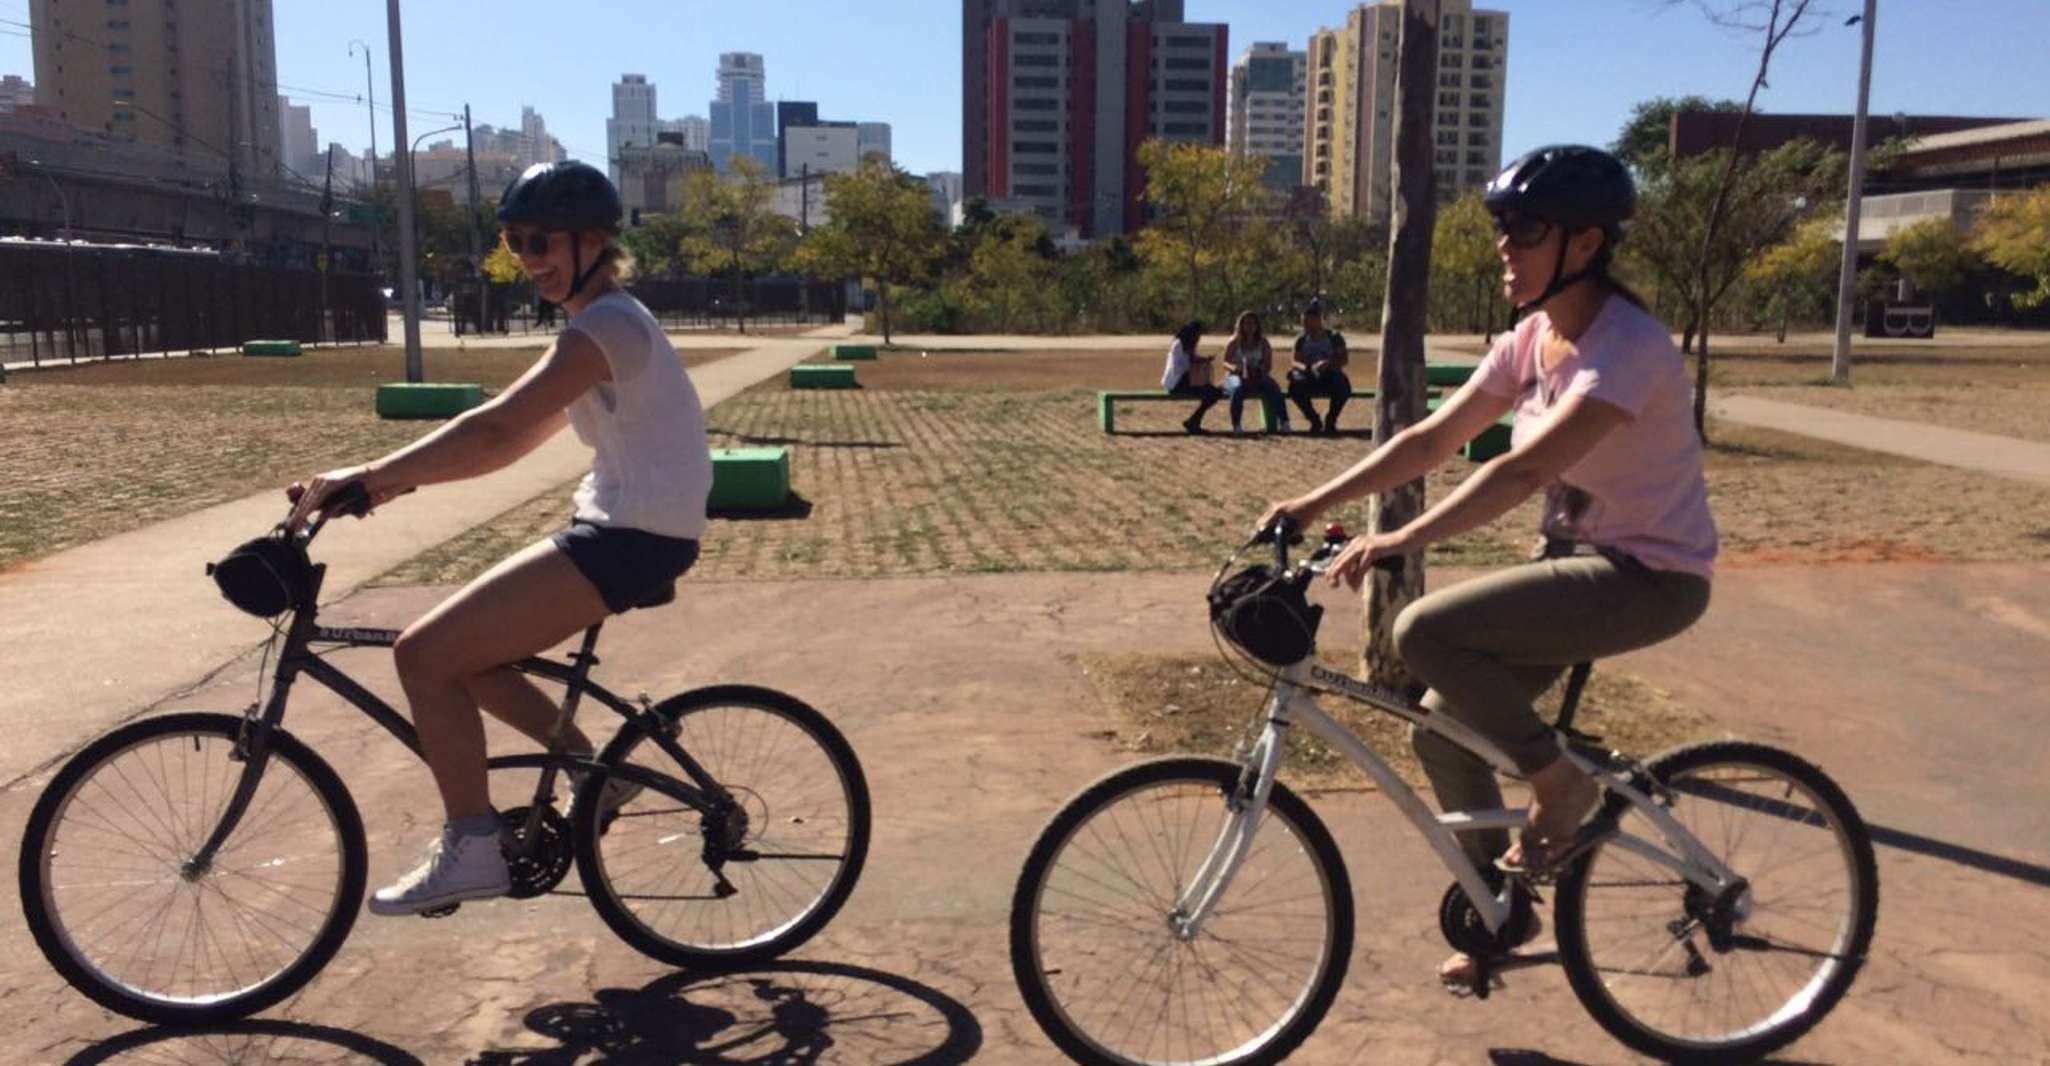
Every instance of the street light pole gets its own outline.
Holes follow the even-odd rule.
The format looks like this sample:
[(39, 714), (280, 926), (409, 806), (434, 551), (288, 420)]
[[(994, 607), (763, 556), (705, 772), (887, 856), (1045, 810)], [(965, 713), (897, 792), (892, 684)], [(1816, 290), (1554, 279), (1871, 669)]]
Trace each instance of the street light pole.
[(1852, 138), (1845, 229), (1842, 250), (1832, 363), (1832, 380), (1835, 385), (1848, 386), (1850, 382), (1850, 333), (1852, 304), (1854, 293), (1862, 194), (1865, 166), (1867, 118), (1876, 8), (1876, 0), (1864, 0), (1862, 20), (1862, 43), (1858, 91)]
[[(419, 296), (417, 282), (416, 244), (413, 233), (413, 179), (410, 152), (399, 152), (395, 161), (396, 197), (398, 202), (400, 249), (400, 282), (403, 314), (407, 377), (409, 384), (424, 381), (421, 356)], [(403, 79), (403, 62), (399, 0), (387, 0), (387, 12), (395, 140), (400, 146), (406, 143), (406, 110)]]
[[(371, 51), (365, 42), (358, 39), (350, 41), (349, 51), (352, 55), (360, 45), (362, 49), (366, 73), (366, 113), (369, 121), (370, 143), (368, 181), (372, 208), (375, 209), (375, 193), (377, 182), (375, 167), (376, 147), (376, 124), (374, 106), (374, 85), (371, 66)], [(371, 257), (374, 271), (381, 260), (379, 236), (381, 228), (373, 215)]]

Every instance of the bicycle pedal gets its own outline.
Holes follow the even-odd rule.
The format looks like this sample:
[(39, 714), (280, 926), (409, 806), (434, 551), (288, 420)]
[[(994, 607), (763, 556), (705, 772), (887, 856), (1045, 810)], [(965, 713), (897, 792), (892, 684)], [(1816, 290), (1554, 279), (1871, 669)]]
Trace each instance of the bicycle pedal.
[(418, 917), (430, 919), (447, 917), (455, 913), (460, 908), (460, 903), (451, 903), (442, 906), (428, 909), (418, 912)]

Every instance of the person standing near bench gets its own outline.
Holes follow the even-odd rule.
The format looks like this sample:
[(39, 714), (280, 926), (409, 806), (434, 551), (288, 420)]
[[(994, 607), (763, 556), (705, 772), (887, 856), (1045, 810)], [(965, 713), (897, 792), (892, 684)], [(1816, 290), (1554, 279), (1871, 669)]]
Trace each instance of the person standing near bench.
[[(1336, 435), (1339, 414), (1350, 398), (1352, 385), (1343, 369), (1350, 359), (1343, 334), (1324, 328), (1322, 302), (1313, 298), (1302, 312), (1302, 332), (1294, 341), (1292, 365), (1288, 372), (1288, 397), (1306, 417), (1310, 433)], [(1310, 401), (1317, 396), (1329, 397), (1327, 414), (1320, 420)]]
[(1205, 432), (1200, 424), (1207, 411), (1225, 395), (1223, 390), (1211, 382), (1213, 357), (1197, 356), (1197, 347), (1204, 328), (1202, 322), (1192, 320), (1178, 330), (1171, 345), (1161, 385), (1170, 395), (1195, 398), (1200, 402), (1194, 413), (1181, 424), (1188, 433), (1199, 434)]
[(1224, 384), (1224, 393), (1230, 400), (1229, 410), (1234, 433), (1242, 433), (1242, 414), (1246, 392), (1250, 389), (1259, 392), (1268, 426), (1285, 433), (1291, 430), (1281, 388), (1272, 378), (1273, 350), (1257, 313), (1246, 310), (1236, 320), (1234, 334), (1224, 353), (1224, 362), (1230, 373)]

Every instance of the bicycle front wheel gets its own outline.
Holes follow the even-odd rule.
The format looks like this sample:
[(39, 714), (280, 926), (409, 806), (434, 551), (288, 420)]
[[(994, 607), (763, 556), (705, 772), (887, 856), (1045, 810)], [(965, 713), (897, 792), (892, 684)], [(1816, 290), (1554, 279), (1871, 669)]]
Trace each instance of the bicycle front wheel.
[[(721, 686), (686, 692), (653, 708), (673, 739), (736, 803), (724, 817), (707, 814), (645, 786), (622, 803), (605, 799), (606, 776), (594, 773), (581, 785), (573, 805), (578, 867), (594, 908), (612, 929), (638, 951), (674, 965), (754, 963), (777, 957), (809, 939), (832, 918), (852, 891), (864, 864), (870, 836), (870, 803), (864, 776), (851, 746), (824, 715), (793, 697), (771, 690), (744, 686)], [(630, 767), (695, 788), (692, 778), (640, 725), (628, 725), (604, 749), (599, 760), (612, 769)]]
[(1098, 1066), (1277, 1063), (1305, 1039), (1328, 1010), (1343, 979), (1353, 938), (1353, 906), (1348, 877), (1330, 832), (1300, 798), (1277, 782), (1251, 847), (1231, 884), (1193, 936), (1177, 931), (1180, 903), (1235, 817), (1228, 803), (1241, 774), (1238, 765), (1213, 758), (1168, 758), (1120, 769), (1088, 787), (1054, 816), (1026, 859), (1013, 900), (1010, 923), (1012, 965), (1023, 999), (1046, 1034), (1075, 1061)]
[[(1670, 812), (1697, 840), (1750, 886), (1740, 897), (1719, 901), (1666, 867), (1609, 841), (1570, 867), (1557, 888), (1556, 913), (1561, 960), (1572, 987), (1595, 1019), (1619, 1041), (1668, 1062), (1702, 1064), (1748, 1062), (1792, 1042), (1817, 1024), (1849, 989), (1870, 947), (1878, 905), (1877, 871), (1867, 828), (1845, 795), (1820, 769), (1789, 753), (1749, 742), (1714, 742), (1676, 749), (1649, 762), (1648, 769), (1674, 795)], [(1622, 831), (1658, 844), (1663, 837), (1645, 815), (1611, 798)]]
[(241, 1018), (275, 1003), (310, 981), (346, 938), (361, 904), (367, 865), (361, 820), (342, 782), (318, 755), (281, 729), (272, 733), (271, 752), (255, 794), (230, 837), (206, 865), (193, 863), (197, 851), (215, 829), (248, 763), (234, 756), (242, 719), (222, 714), (182, 713), (134, 721), (89, 745), (65, 765), (40, 796), (26, 827), (20, 862), (20, 892), (27, 922), (42, 952), (66, 980), (97, 1003), (130, 1017), (161, 1024), (201, 1024)]

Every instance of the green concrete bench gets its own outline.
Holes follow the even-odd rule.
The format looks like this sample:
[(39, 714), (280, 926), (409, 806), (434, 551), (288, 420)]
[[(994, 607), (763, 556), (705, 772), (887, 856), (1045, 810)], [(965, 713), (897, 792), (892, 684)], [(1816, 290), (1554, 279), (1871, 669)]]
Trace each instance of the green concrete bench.
[(288, 339), (286, 340), (252, 340), (244, 342), (240, 352), (245, 356), (294, 357), (302, 355), (301, 341)]
[[(1513, 421), (1513, 412), (1504, 415), (1462, 446), (1461, 454), (1472, 462), (1483, 463), (1510, 450)], [(1443, 398), (1434, 398), (1427, 401), (1429, 410), (1436, 411), (1443, 402)]]
[(397, 419), (435, 419), (452, 417), (483, 403), (485, 399), (483, 386), (472, 383), (388, 383), (379, 385), (376, 390), (375, 407), (378, 417)]
[(831, 347), (831, 353), (834, 359), (842, 361), (859, 360), (876, 360), (878, 356), (877, 346), (865, 344), (836, 344)]
[[(1115, 433), (1115, 408), (1118, 403), (1173, 401), (1189, 404), (1197, 402), (1192, 396), (1172, 395), (1160, 390), (1100, 390), (1098, 394), (1098, 415), (1100, 428), (1105, 434)], [(1264, 404), (1259, 403), (1257, 397), (1249, 396), (1248, 403), (1253, 406), (1262, 429), (1270, 429)], [(1351, 399), (1372, 398), (1378, 396), (1378, 390), (1354, 388), (1350, 393)]]
[(785, 504), (790, 494), (790, 468), (788, 447), (733, 448), (712, 450), (713, 482), (707, 504), (709, 511), (739, 511), (777, 508)]
[(794, 389), (840, 389), (857, 387), (854, 367), (831, 364), (800, 364), (789, 368), (789, 386)]
[(1474, 365), (1434, 362), (1426, 364), (1426, 385), (1434, 387), (1457, 387), (1465, 384), (1478, 367)]

